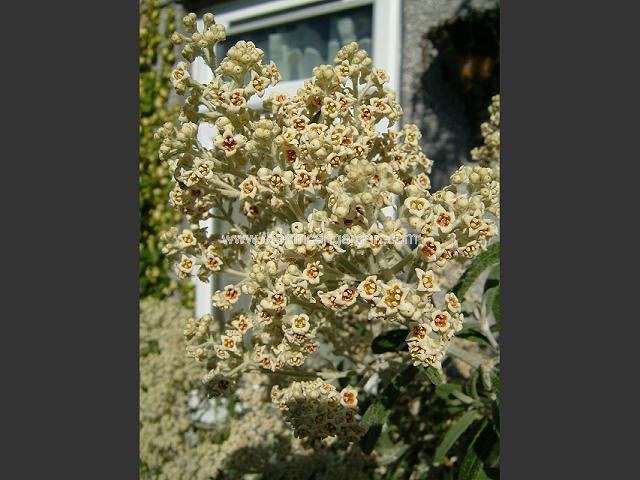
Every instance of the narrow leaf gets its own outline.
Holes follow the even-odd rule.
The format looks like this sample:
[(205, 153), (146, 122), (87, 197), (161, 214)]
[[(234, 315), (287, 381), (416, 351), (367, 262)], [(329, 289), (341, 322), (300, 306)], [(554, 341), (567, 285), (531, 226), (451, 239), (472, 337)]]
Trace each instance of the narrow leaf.
[(476, 330), (469, 328), (465, 327), (465, 328), (456, 334), (457, 337), (483, 344), (491, 346), (491, 344), (487, 338), (481, 333)]
[(437, 386), (435, 391), (437, 396), (446, 400), (452, 395), (454, 391), (461, 391), (463, 386), (456, 384), (442, 384)]
[(492, 387), (496, 395), (498, 400), (498, 404), (499, 404), (500, 392), (500, 379), (499, 372), (494, 369), (491, 375)]
[(425, 370), (427, 376), (432, 383), (437, 386), (442, 384), (443, 382), (440, 372), (440, 371), (433, 367), (427, 367)]
[(500, 290), (498, 285), (497, 290), (497, 291), (494, 297), (493, 301), (491, 305), (491, 309), (493, 313), (495, 319), (498, 326), (500, 325), (501, 310), (500, 297)]
[(485, 282), (484, 291), (499, 285), (500, 281), (500, 265), (499, 263), (493, 267), (487, 277)]
[(370, 454), (375, 446), (382, 430), (382, 426), (388, 417), (392, 408), (401, 392), (408, 383), (414, 378), (418, 371), (417, 368), (411, 365), (398, 374), (390, 384), (386, 386), (382, 393), (378, 397), (368, 408), (362, 418), (360, 423), (362, 427), (369, 428), (365, 435), (360, 439), (360, 447), (365, 454)]
[(473, 422), (477, 413), (475, 410), (467, 410), (451, 427), (446, 433), (437, 448), (434, 457), (434, 462), (440, 462), (445, 459), (446, 454), (460, 436)]
[(452, 291), (460, 298), (463, 297), (474, 282), (487, 268), (499, 262), (500, 258), (500, 243), (496, 242), (488, 247), (487, 250), (479, 254), (472, 262), (469, 267), (462, 276)]
[(500, 285), (486, 290), (485, 295), (484, 302), (487, 307), (493, 314), (497, 324), (499, 328), (500, 320)]
[(493, 429), (488, 427), (489, 421), (485, 419), (481, 424), (476, 433), (467, 450), (459, 471), (458, 480), (491, 480), (491, 478), (500, 478), (497, 472), (493, 475), (488, 475), (492, 470), (487, 467), (487, 460), (493, 451), (499, 446), (498, 439)]

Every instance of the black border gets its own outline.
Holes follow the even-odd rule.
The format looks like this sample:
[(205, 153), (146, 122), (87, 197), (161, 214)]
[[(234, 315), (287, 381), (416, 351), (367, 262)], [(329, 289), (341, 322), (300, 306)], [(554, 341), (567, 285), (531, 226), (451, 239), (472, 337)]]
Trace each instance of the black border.
[(501, 475), (507, 479), (624, 479), (637, 477), (634, 454), (637, 443), (637, 396), (629, 390), (637, 375), (638, 328), (633, 289), (634, 234), (625, 231), (637, 205), (632, 167), (637, 159), (637, 101), (638, 75), (630, 70), (637, 62), (637, 4), (632, 2), (542, 1), (531, 2), (501, 1), (501, 138), (502, 142), (501, 267), (502, 330), (501, 335)]
[(3, 263), (2, 364), (3, 460), (1, 470), (11, 470), (3, 478), (37, 479), (54, 478), (128, 479), (138, 477), (138, 48), (138, 2), (35, 1), (3, 4), (2, 110), (4, 119), (3, 152)]

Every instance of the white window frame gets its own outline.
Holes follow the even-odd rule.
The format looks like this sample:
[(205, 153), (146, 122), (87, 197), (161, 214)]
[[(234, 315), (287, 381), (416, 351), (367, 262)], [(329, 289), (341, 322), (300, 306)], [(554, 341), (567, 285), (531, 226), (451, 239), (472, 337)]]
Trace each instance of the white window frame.
[[(399, 102), (399, 94), (401, 67), (402, 0), (337, 0), (327, 3), (319, 3), (323, 0), (274, 0), (262, 2), (258, 5), (234, 8), (232, 4), (224, 6), (225, 10), (217, 13), (215, 5), (197, 12), (199, 17), (208, 12), (213, 13), (217, 23), (224, 25), (229, 36), (240, 33), (269, 27), (368, 5), (372, 5), (372, 50), (371, 55), (375, 66), (386, 71), (391, 79), (387, 88), (395, 91)], [(218, 288), (211, 278), (208, 284), (195, 279), (195, 315), (200, 316), (213, 313), (212, 300), (214, 288)], [(306, 79), (307, 78), (279, 82), (276, 86), (268, 88), (265, 97), (272, 91), (295, 95)], [(192, 66), (192, 77), (203, 84), (212, 80), (212, 73), (200, 58)], [(198, 134), (199, 140), (205, 144), (210, 143), (215, 131), (215, 127), (201, 126)], [(216, 224), (212, 218), (200, 224), (213, 232)], [(254, 98), (249, 101), (250, 108), (260, 108), (263, 99)], [(236, 27), (232, 24), (240, 20), (244, 22)], [(300, 8), (294, 11), (281, 12), (292, 8)], [(200, 30), (204, 27), (199, 19), (198, 24)], [(251, 17), (263, 17), (252, 21)]]

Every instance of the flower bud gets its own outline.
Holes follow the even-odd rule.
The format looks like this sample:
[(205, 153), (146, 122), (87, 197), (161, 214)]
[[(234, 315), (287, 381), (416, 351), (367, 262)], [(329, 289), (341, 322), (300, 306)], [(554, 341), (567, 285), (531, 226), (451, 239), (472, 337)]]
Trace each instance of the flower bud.
[(194, 123), (189, 122), (184, 124), (183, 124), (181, 128), (181, 133), (188, 139), (192, 139), (196, 137), (198, 129), (198, 126)]
[(207, 43), (209, 45), (213, 45), (216, 41), (216, 35), (211, 31), (209, 30), (204, 33), (204, 39)]
[(403, 182), (399, 181), (394, 181), (391, 185), (389, 189), (392, 193), (399, 194), (401, 194), (404, 188), (404, 186)]

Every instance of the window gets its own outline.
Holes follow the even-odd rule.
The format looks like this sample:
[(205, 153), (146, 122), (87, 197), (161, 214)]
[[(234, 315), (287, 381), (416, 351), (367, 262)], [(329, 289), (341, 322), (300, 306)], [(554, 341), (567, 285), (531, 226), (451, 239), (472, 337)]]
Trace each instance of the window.
[[(212, 6), (199, 11), (199, 16), (207, 12), (214, 13), (217, 23), (223, 24), (227, 31), (227, 39), (220, 47), (219, 54), (225, 53), (228, 48), (239, 40), (251, 40), (265, 52), (265, 61), (273, 60), (277, 65), (283, 78), (279, 84), (267, 90), (267, 95), (272, 91), (284, 92), (293, 95), (303, 86), (304, 80), (311, 77), (311, 69), (318, 64), (332, 63), (336, 51), (346, 43), (356, 41), (370, 54), (376, 66), (388, 72), (391, 77), (390, 87), (398, 93), (400, 80), (401, 0), (282, 0), (262, 1), (247, 7), (246, 1), (226, 2), (218, 7), (211, 0)], [(204, 82), (210, 79), (210, 73), (202, 63), (196, 63), (193, 73), (194, 78)], [(253, 108), (259, 107), (262, 101), (254, 98), (248, 103)]]
[[(236, 22), (231, 23), (232, 31), (238, 32), (228, 36), (227, 40), (219, 45), (221, 54), (226, 51), (239, 40), (251, 40), (265, 52), (265, 62), (274, 61), (278, 67), (283, 81), (297, 80), (311, 77), (313, 68), (318, 65), (331, 64), (340, 47), (356, 40), (372, 56), (372, 5), (365, 5), (298, 21), (290, 19), (284, 23), (277, 23), (257, 29), (248, 29), (242, 22), (235, 28)], [(274, 22), (274, 18), (255, 22), (259, 25)]]

